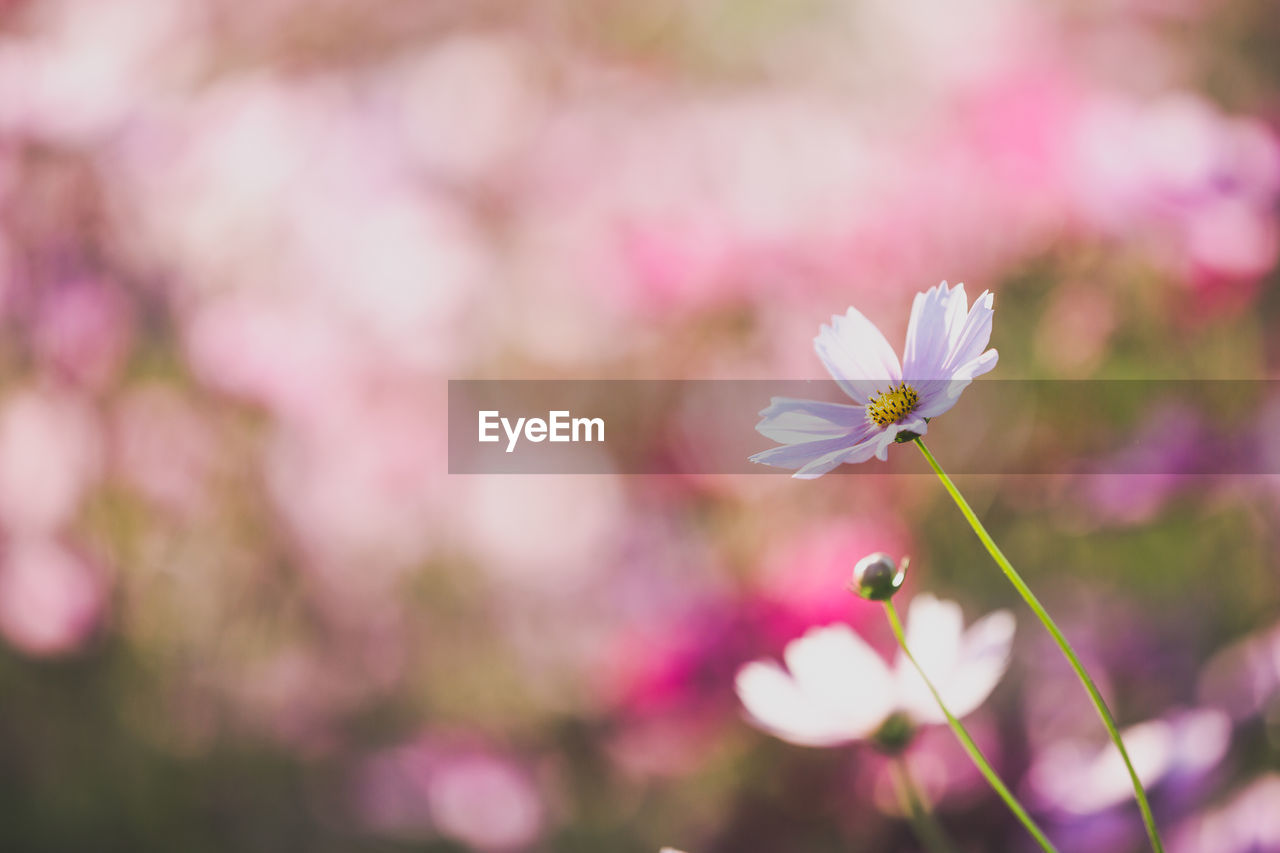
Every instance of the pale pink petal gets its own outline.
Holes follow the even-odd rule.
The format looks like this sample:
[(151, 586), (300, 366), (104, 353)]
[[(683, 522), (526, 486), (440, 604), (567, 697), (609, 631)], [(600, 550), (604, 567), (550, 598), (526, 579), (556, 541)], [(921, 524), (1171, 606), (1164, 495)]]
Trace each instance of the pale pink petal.
[(992, 330), (994, 295), (989, 291), (984, 291), (975, 300), (964, 321), (957, 329), (958, 333), (943, 364), (944, 370), (953, 370), (957, 367), (972, 361), (981, 355), (989, 342)]
[(855, 308), (850, 307), (844, 316), (833, 316), (831, 326), (823, 326), (815, 340), (815, 351), (838, 384), (856, 403), (865, 404), (869, 398), (892, 383), (900, 380), (902, 375), (897, 356), (879, 329)]
[(764, 436), (780, 443), (792, 444), (845, 436), (867, 424), (866, 410), (862, 407), (809, 400), (779, 397), (773, 397), (769, 407), (759, 412), (762, 418), (755, 429)]
[(915, 297), (909, 322), (903, 359), (903, 377), (908, 380), (916, 380), (940, 378), (943, 365), (955, 341), (959, 339), (960, 329), (967, 306), (967, 300), (962, 283), (949, 290), (946, 281)]

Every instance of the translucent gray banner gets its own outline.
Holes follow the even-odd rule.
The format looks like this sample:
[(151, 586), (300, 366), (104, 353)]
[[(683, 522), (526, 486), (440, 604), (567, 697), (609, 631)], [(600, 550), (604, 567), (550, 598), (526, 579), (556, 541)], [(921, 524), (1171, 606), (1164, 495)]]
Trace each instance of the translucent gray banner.
[[(1028, 475), (1100, 474), (1216, 476), (1280, 474), (1280, 380), (999, 380), (979, 379), (964, 390), (954, 408), (931, 421), (926, 440), (952, 474)], [(750, 455), (778, 445), (755, 430), (761, 412), (775, 396), (851, 404), (835, 383), (828, 380), (453, 380), (449, 382), (449, 472), (453, 474), (627, 474), (646, 475), (791, 474), (788, 470), (749, 462)], [(889, 461), (839, 466), (832, 474), (926, 473), (921, 455), (906, 446), (891, 449)]]

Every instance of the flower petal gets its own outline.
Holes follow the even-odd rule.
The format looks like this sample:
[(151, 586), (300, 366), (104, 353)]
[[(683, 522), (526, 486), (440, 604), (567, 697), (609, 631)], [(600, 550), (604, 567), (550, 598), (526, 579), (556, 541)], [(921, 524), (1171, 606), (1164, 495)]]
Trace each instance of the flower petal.
[(753, 718), (762, 727), (784, 740), (805, 745), (831, 745), (855, 740), (871, 733), (891, 710), (893, 703), (892, 677), (883, 660), (844, 624), (814, 629), (788, 645), (784, 655), (790, 674), (772, 662), (755, 662), (741, 668), (736, 679), (737, 694)]
[(784, 660), (801, 691), (816, 701), (836, 711), (858, 728), (865, 730), (877, 726), (892, 706), (892, 674), (883, 659), (860, 637), (845, 624), (835, 624), (824, 628), (811, 629), (802, 637), (789, 643), (784, 653)]
[(760, 412), (762, 419), (755, 427), (762, 435), (780, 443), (793, 444), (847, 436), (867, 423), (866, 411), (863, 407), (793, 398), (773, 397), (769, 406)]
[(772, 662), (758, 661), (746, 665), (739, 670), (735, 680), (735, 689), (740, 700), (754, 723), (759, 727), (780, 738), (799, 745), (822, 746), (834, 745), (848, 740), (821, 710), (815, 708), (801, 692), (791, 677), (779, 666)]
[[(939, 601), (931, 596), (916, 596), (908, 615), (907, 645), (954, 715), (961, 717), (973, 711), (987, 698), (1007, 669), (1014, 630), (1014, 619), (1008, 611), (996, 611), (979, 620), (967, 631), (962, 631), (962, 618), (959, 606), (952, 602)], [(934, 698), (909, 661), (899, 654), (895, 671), (898, 678), (899, 704), (921, 723), (938, 723), (946, 720)]]
[(868, 425), (867, 437), (842, 452), (830, 454), (812, 461), (796, 472), (793, 477), (799, 479), (815, 479), (841, 464), (855, 464), (867, 461), (875, 456), (883, 461), (887, 460), (887, 446), (893, 443), (891, 438), (885, 438), (890, 433)]
[(829, 372), (846, 394), (859, 404), (865, 405), (869, 397), (893, 383), (901, 380), (902, 374), (897, 356), (879, 329), (855, 308), (850, 307), (844, 316), (833, 316), (831, 325), (822, 327), (814, 342), (816, 352)]
[(930, 380), (916, 383), (915, 387), (921, 399), (914, 413), (924, 418), (934, 418), (946, 412), (956, 404), (964, 390), (968, 387), (974, 377), (988, 372), (994, 368), (998, 360), (998, 351), (991, 349), (969, 362), (953, 370), (950, 378)]
[(947, 681), (945, 689), (939, 688), (953, 713), (960, 716), (970, 713), (983, 703), (1003, 676), (1009, 664), (1015, 627), (1014, 617), (1009, 611), (1001, 610), (989, 614), (973, 624), (965, 634), (958, 668)]
[(849, 448), (815, 459), (798, 470), (792, 477), (798, 479), (815, 479), (844, 463), (855, 464), (867, 461), (876, 453), (879, 433), (875, 433), (871, 438)]
[(978, 357), (957, 367), (952, 374), (953, 381), (967, 380), (986, 373), (994, 369), (998, 361), (998, 350), (990, 349)]
[[(950, 409), (973, 378), (994, 368), (999, 355), (993, 349), (982, 352), (991, 335), (993, 295), (985, 290), (969, 309), (963, 283), (951, 289), (945, 281), (914, 298), (902, 365), (878, 328), (852, 306), (843, 316), (833, 316), (831, 326), (823, 326), (815, 340), (815, 351), (841, 388), (859, 405), (853, 406), (787, 398), (774, 398), (757, 425), (758, 432), (785, 445), (752, 455), (751, 461), (793, 469), (797, 478), (813, 479), (844, 463), (858, 463), (874, 457), (886, 461), (889, 447), (902, 432), (927, 433), (927, 420)], [(905, 377), (920, 396), (910, 419), (881, 429), (866, 417), (865, 408), (869, 399)]]
[(791, 442), (752, 455), (749, 461), (797, 470), (794, 476), (801, 479), (815, 479), (847, 461), (856, 462), (865, 461), (876, 451), (866, 443), (878, 434), (878, 428), (867, 419), (862, 407), (787, 398), (773, 398), (770, 406), (760, 413), (765, 417), (757, 426), (757, 430), (776, 441)]
[(920, 593), (913, 598), (908, 609), (905, 630), (907, 643), (913, 654), (931, 676), (934, 670), (942, 671), (954, 664), (959, 651), (959, 646), (963, 633), (963, 616), (959, 603), (939, 599), (928, 593)]
[(865, 442), (855, 447), (832, 453), (814, 460), (804, 466), (794, 473), (792, 478), (801, 479), (815, 479), (847, 462), (854, 463), (865, 461), (870, 458), (874, 451), (871, 442)]
[(950, 349), (943, 364), (944, 370), (951, 371), (981, 356), (989, 343), (992, 329), (994, 295), (987, 289), (976, 298), (962, 324), (956, 329), (957, 335), (950, 345)]
[(857, 448), (860, 443), (849, 437), (838, 437), (831, 439), (826, 439), (778, 446), (752, 455), (749, 460), (753, 462), (790, 469), (803, 469), (807, 466), (830, 458), (834, 458), (817, 476), (841, 464), (844, 454)]
[(899, 434), (906, 432), (922, 436), (927, 433), (928, 426), (926, 421), (917, 413), (913, 413), (911, 417), (899, 423), (890, 425), (871, 439), (870, 443), (874, 446), (873, 453), (867, 456), (873, 455), (882, 461), (887, 461), (889, 448), (895, 444)]
[(963, 283), (950, 290), (945, 281), (914, 298), (903, 355), (903, 378), (911, 382), (944, 377), (943, 366), (955, 342), (959, 337), (967, 305)]

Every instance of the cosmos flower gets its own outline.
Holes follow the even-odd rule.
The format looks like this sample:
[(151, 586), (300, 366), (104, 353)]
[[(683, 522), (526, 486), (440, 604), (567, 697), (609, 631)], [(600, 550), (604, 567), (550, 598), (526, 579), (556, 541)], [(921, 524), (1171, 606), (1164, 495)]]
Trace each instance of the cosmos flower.
[(951, 288), (944, 282), (914, 298), (902, 363), (877, 327), (852, 306), (844, 316), (833, 316), (831, 326), (823, 326), (814, 343), (817, 354), (842, 390), (854, 401), (854, 405), (775, 397), (764, 411), (756, 430), (782, 445), (751, 456), (751, 461), (797, 470), (794, 476), (805, 480), (818, 477), (843, 463), (864, 462), (873, 456), (885, 461), (890, 444), (927, 433), (927, 421), (950, 409), (973, 378), (994, 369), (999, 354), (987, 348), (992, 329), (993, 295), (985, 290), (969, 309), (963, 283)]
[[(787, 646), (784, 652), (785, 669), (774, 661), (755, 661), (741, 668), (736, 679), (737, 693), (755, 725), (788, 742), (809, 746), (831, 746), (871, 737), (881, 742), (889, 731), (910, 733), (916, 725), (945, 723), (945, 716), (911, 663), (900, 652), (892, 668), (845, 624), (813, 629)], [(1015, 623), (1009, 611), (992, 612), (965, 630), (959, 604), (921, 593), (911, 601), (906, 628), (907, 644), (953, 714), (959, 718), (975, 710), (989, 695), (1007, 668)]]
[(366, 758), (358, 769), (353, 790), (357, 812), (368, 829), (379, 835), (406, 840), (424, 840), (437, 836), (452, 839), (478, 853), (508, 853), (530, 849), (546, 827), (547, 812), (532, 769), (514, 755), (461, 731), (428, 732), (409, 742), (382, 750)]
[(1206, 812), (1183, 823), (1176, 833), (1170, 849), (1176, 853), (1202, 853), (1207, 850), (1216, 853), (1263, 853), (1280, 849), (1280, 813), (1275, 806), (1280, 800), (1280, 774), (1272, 772), (1263, 775), (1231, 795), (1225, 802)]
[[(1216, 709), (1198, 709), (1177, 712), (1132, 726), (1120, 733), (1143, 784), (1149, 789), (1166, 781), (1191, 781), (1213, 769), (1227, 753), (1231, 734), (1231, 722), (1228, 714)], [(1028, 777), (1031, 788), (1044, 803), (1065, 812), (1079, 815), (1095, 813), (1129, 801), (1132, 791), (1125, 766), (1113, 743), (1093, 749), (1074, 742), (1064, 741), (1052, 745), (1039, 755), (1031, 766)]]

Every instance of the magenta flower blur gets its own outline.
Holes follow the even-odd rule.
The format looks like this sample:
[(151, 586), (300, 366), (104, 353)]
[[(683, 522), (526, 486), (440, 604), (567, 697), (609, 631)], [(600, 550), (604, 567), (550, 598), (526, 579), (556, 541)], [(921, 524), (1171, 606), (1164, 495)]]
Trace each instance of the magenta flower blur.
[(952, 408), (972, 379), (989, 371), (997, 364), (998, 351), (987, 348), (992, 329), (993, 295), (985, 290), (969, 308), (963, 283), (951, 288), (945, 282), (915, 297), (901, 362), (879, 329), (854, 307), (824, 326), (814, 341), (817, 354), (842, 390), (855, 402), (851, 405), (774, 396), (756, 430), (782, 445), (750, 456), (751, 461), (796, 470), (795, 478), (814, 479), (843, 463), (859, 463), (874, 457), (886, 461), (890, 444), (926, 434), (928, 421)]

